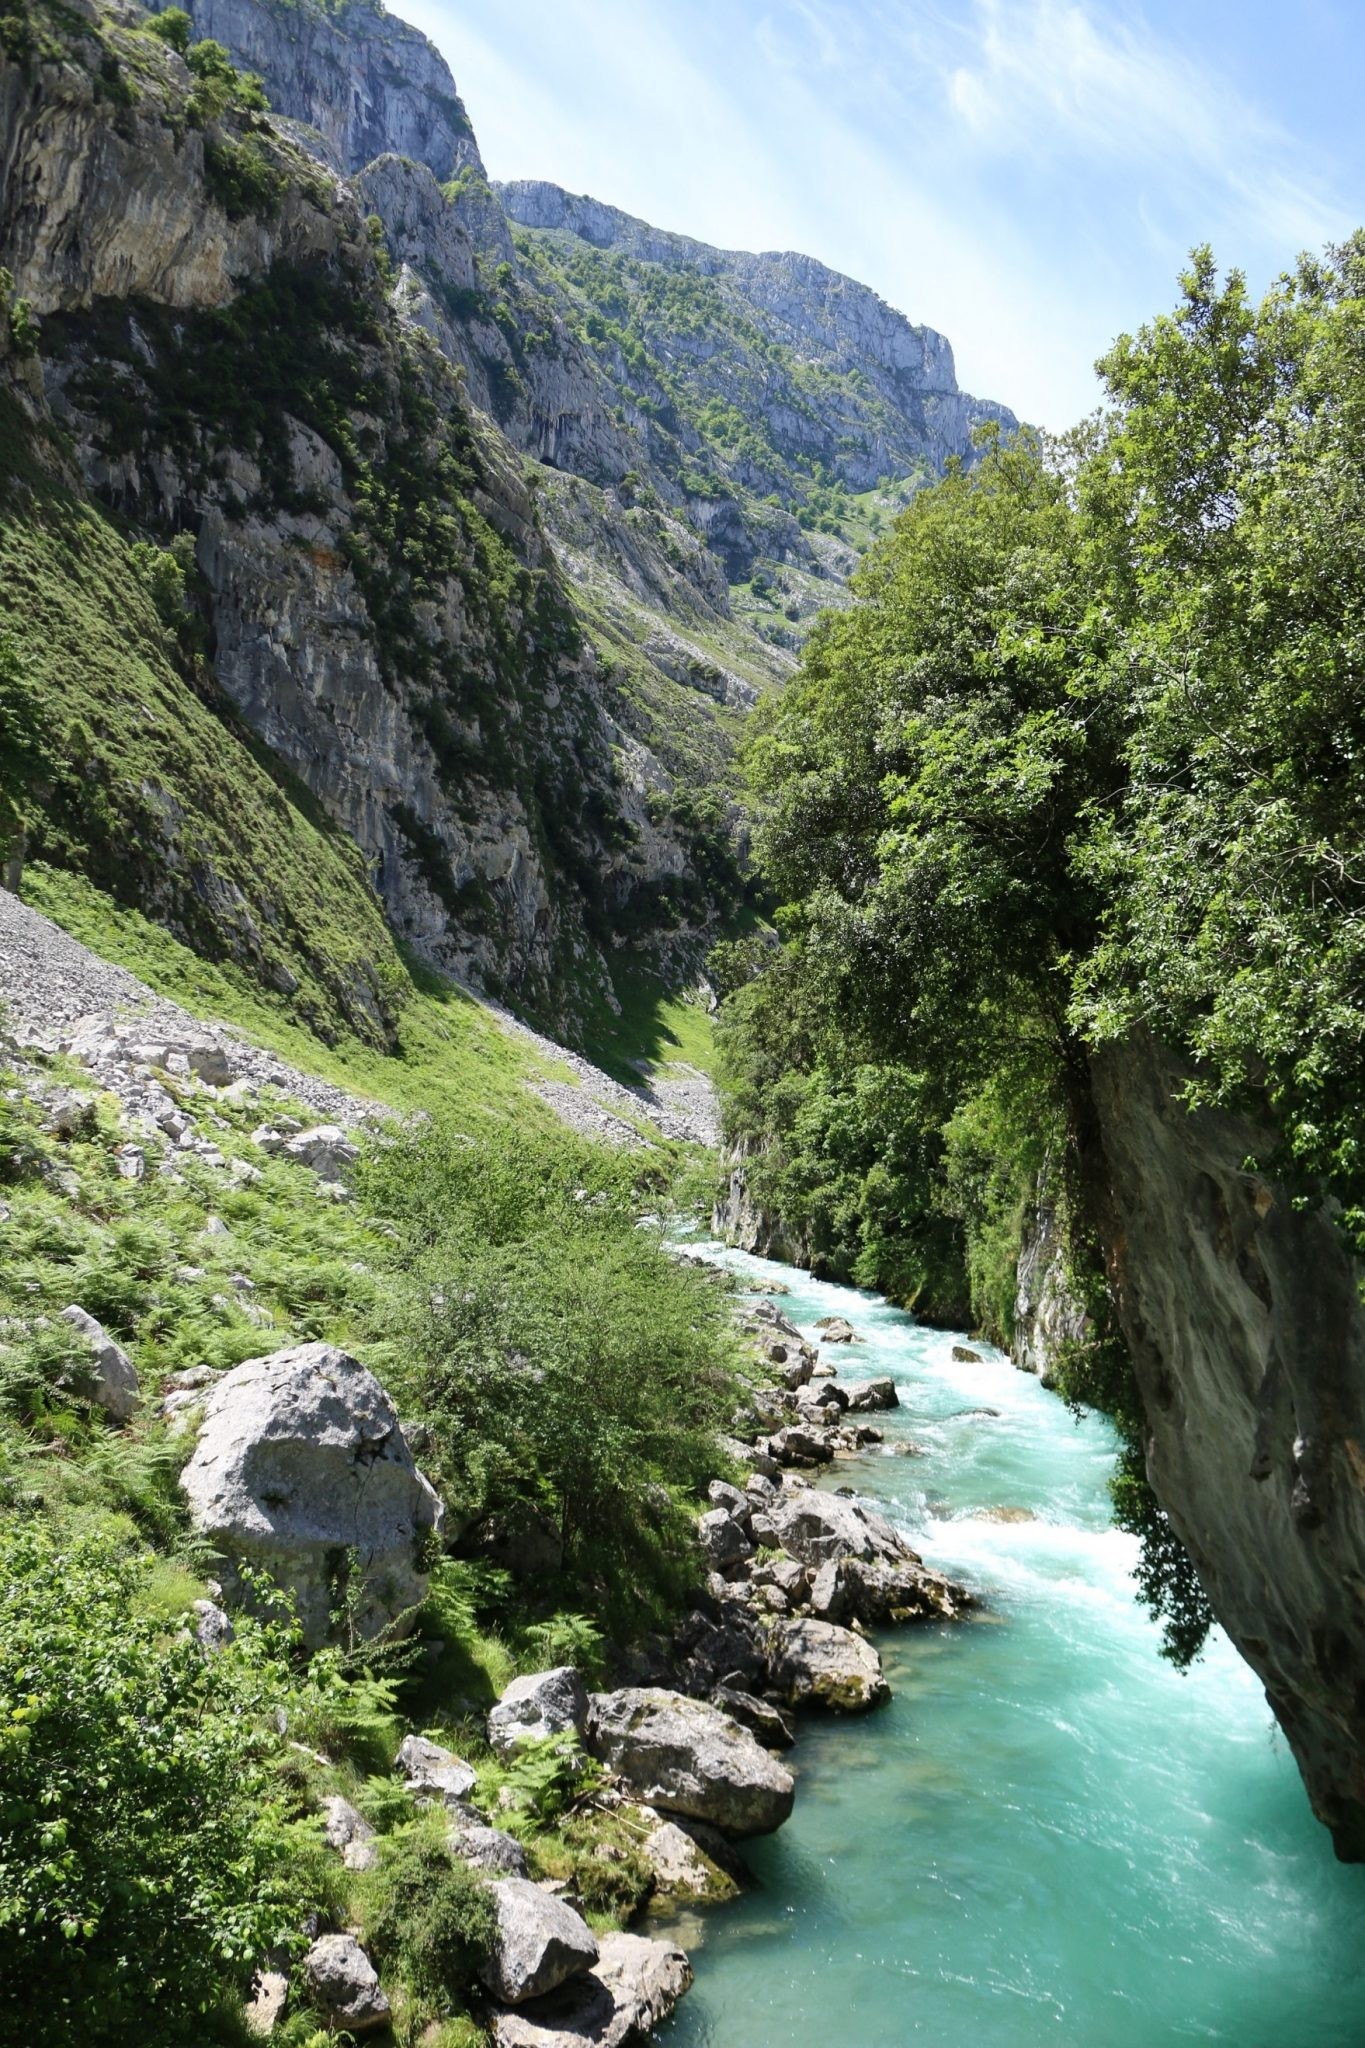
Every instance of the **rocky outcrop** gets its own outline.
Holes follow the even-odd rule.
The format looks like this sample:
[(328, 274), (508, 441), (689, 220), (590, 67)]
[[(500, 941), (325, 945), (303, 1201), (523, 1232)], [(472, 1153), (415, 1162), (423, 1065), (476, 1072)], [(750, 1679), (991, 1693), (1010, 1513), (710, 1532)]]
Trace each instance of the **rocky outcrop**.
[(1070, 1283), (1065, 1235), (1046, 1171), (1039, 1179), (1036, 1200), (1026, 1215), (1018, 1260), (1011, 1355), (1020, 1369), (1036, 1374), (1047, 1388), (1055, 1384), (1055, 1366), (1065, 1347), (1085, 1340), (1090, 1322)]
[(359, 1362), (330, 1344), (311, 1343), (245, 1362), (206, 1389), (196, 1447), (180, 1478), (195, 1532), (225, 1554), (228, 1587), (241, 1591), (240, 1569), (248, 1565), (265, 1572), (294, 1599), (304, 1639), (311, 1648), (327, 1640), (334, 1611), (344, 1606), (351, 1626), (367, 1637), (401, 1622), (426, 1597), (423, 1550), (442, 1519), (441, 1504), (413, 1461), (391, 1402), (375, 1378)]
[(218, 40), (244, 68), (268, 80), (271, 105), (304, 131), (300, 138), (340, 172), (352, 173), (388, 151), (425, 165), (439, 180), (449, 180), (465, 169), (483, 170), (472, 127), (446, 62), (427, 37), (371, 0), (354, 0), (335, 8), (297, 4), (299, 0), (188, 0), (197, 36)]
[(682, 1949), (629, 1933), (612, 1933), (603, 1938), (596, 1967), (548, 1997), (495, 2017), (493, 2034), (498, 2048), (634, 2048), (650, 2039), (692, 1983), (692, 1969)]
[(780, 1219), (761, 1208), (750, 1193), (747, 1161), (754, 1149), (743, 1143), (728, 1150), (724, 1162), (726, 1180), (713, 1210), (711, 1228), (716, 1237), (751, 1254), (799, 1266), (809, 1264), (809, 1252), (800, 1241), (790, 1234)]
[(592, 1696), (587, 1741), (592, 1752), (644, 1802), (661, 1810), (711, 1823), (732, 1836), (772, 1833), (791, 1815), (795, 1781), (744, 1728), (711, 1705), (664, 1689), (629, 1688)]
[(1116, 1303), (1135, 1369), (1147, 1423), (1147, 1467), (1153, 1487), (1191, 1555), (1218, 1619), (1265, 1684), (1268, 1700), (1296, 1756), (1314, 1807), (1344, 1858), (1365, 1859), (1365, 1326), (1361, 1270), (1346, 1249), (1330, 1211), (1304, 1204), (1270, 1174), (1248, 1170), (1247, 1160), (1274, 1158), (1276, 1134), (1230, 1113), (1186, 1110), (1179, 1098), (1189, 1075), (1151, 1039), (1140, 1037), (1095, 1055), (1091, 1080), (1097, 1121), (1088, 1159), (1093, 1207), (1103, 1236)]

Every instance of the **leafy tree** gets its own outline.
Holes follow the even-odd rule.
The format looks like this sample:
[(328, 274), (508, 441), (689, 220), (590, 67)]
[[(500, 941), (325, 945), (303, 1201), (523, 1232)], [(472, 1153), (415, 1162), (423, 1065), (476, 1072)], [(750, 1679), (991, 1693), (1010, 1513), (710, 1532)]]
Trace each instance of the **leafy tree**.
[(288, 1936), (299, 1905), (287, 1878), (288, 1839), (270, 1792), (260, 1716), (281, 1682), (266, 1637), (243, 1625), (236, 1644), (209, 1658), (185, 1630), (174, 1633), (138, 1606), (147, 1569), (92, 1538), (63, 1551), (38, 1527), (0, 1527), (0, 1917), (6, 1960), (0, 1979), (0, 2019), (8, 2036), (79, 2048), (91, 2043), (177, 2045), (197, 2036), (229, 1992), (243, 1990), (260, 1955)]

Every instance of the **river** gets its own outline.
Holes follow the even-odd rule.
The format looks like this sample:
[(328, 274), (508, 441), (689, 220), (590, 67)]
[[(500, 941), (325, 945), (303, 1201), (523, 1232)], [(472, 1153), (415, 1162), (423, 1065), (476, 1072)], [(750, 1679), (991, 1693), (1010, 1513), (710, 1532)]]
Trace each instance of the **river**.
[[(1365, 2041), (1365, 1869), (1338, 1866), (1252, 1673), (1220, 1637), (1188, 1676), (1159, 1658), (1157, 1631), (1133, 1597), (1134, 1542), (1111, 1526), (1107, 1489), (1114, 1439), (1102, 1418), (1075, 1420), (1060, 1400), (984, 1345), (980, 1365), (952, 1361), (953, 1341), (872, 1297), (715, 1246), (702, 1248), (741, 1274), (789, 1286), (779, 1305), (813, 1338), (819, 1315), (844, 1314), (867, 1342), (832, 1352), (846, 1381), (891, 1372), (903, 1407), (876, 1422), (923, 1447), (914, 1459), (875, 1453), (834, 1473), (910, 1531), (926, 1559), (972, 1586), (983, 1606), (968, 1625), (892, 1632), (879, 1640), (894, 1696), (889, 1708), (861, 1720), (806, 1719), (792, 1761), (799, 1777), (795, 1816), (777, 1836), (747, 1846), (757, 1885), (740, 1903), (676, 1924), (697, 1965), (697, 1984), (666, 2031), (667, 2048), (898, 2048), (920, 2040), (940, 2048), (1159, 2048), (1197, 2041), (1246, 2048), (1361, 2048)], [(1003, 1508), (1033, 1519), (988, 1519)]]

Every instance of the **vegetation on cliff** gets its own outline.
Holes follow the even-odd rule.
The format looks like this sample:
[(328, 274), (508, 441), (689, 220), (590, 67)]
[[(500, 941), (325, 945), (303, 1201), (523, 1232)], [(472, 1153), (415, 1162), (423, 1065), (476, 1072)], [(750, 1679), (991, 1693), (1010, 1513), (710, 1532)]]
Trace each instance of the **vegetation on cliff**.
[[(934, 1284), (903, 1252), (957, 1216), (979, 1317), (1004, 1336), (1009, 1215), (1028, 1192), (1054, 1116), (1082, 1291), (1099, 1311), (1093, 1338), (1062, 1364), (1065, 1391), (1115, 1411), (1133, 1446), (1117, 1495), (1122, 1516), (1149, 1536), (1147, 1588), (1183, 1656), (1197, 1648), (1205, 1615), (1196, 1584), (1141, 1478), (1141, 1417), (1087, 1252), (1087, 1049), (1105, 1038), (1151, 1028), (1192, 1060), (1190, 1099), (1268, 1111), (1283, 1140), (1269, 1167), (1311, 1200), (1334, 1199), (1352, 1241), (1365, 1244), (1365, 1161), (1359, 1146), (1359, 1084), (1365, 1023), (1359, 856), (1365, 825), (1359, 664), (1364, 244), (1359, 238), (1321, 262), (1306, 261), (1258, 306), (1198, 253), (1177, 312), (1118, 342), (1102, 365), (1110, 401), (1098, 417), (1057, 446), (1019, 439), (918, 498), (855, 580), (857, 606), (821, 626), (795, 687), (761, 715), (748, 760), (763, 817), (759, 855), (781, 899), (785, 952), (729, 1004), (736, 1131), (771, 1148), (760, 1170), (776, 1197), (808, 1201), (813, 1244), (857, 1246), (831, 1263), (908, 1296)], [(823, 1118), (803, 1105), (871, 1082), (890, 1065), (918, 1110), (912, 1148), (923, 1176), (901, 1181), (892, 1243), (877, 1220), (885, 1169), (873, 1146), (857, 1156), (853, 1197), (826, 1165)], [(964, 1204), (961, 1153), (976, 1131), (996, 1167)], [(785, 1052), (775, 1061), (765, 1028), (776, 1018)]]

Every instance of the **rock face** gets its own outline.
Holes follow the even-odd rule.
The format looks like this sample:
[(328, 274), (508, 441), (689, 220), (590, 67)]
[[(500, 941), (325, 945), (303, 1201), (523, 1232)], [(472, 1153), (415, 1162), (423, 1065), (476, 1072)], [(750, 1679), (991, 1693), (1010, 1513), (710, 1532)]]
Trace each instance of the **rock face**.
[(1068, 1279), (1065, 1240), (1046, 1172), (1040, 1176), (1036, 1201), (1026, 1219), (1017, 1268), (1014, 1328), (1011, 1351), (1017, 1367), (1038, 1375), (1045, 1386), (1053, 1387), (1055, 1362), (1064, 1345), (1081, 1341), (1088, 1331), (1088, 1318), (1082, 1305), (1074, 1297)]
[(360, 1363), (335, 1347), (316, 1342), (248, 1361), (225, 1374), (205, 1395), (199, 1440), (180, 1478), (196, 1531), (224, 1552), (232, 1568), (248, 1563), (271, 1574), (296, 1600), (305, 1640), (313, 1648), (327, 1639), (332, 1611), (344, 1597), (362, 1634), (376, 1634), (425, 1598), (422, 1547), (441, 1523), (441, 1504), (413, 1462), (388, 1395)]
[(488, 1717), (488, 1738), (491, 1746), (501, 1754), (511, 1754), (520, 1745), (568, 1732), (581, 1737), (587, 1722), (588, 1698), (577, 1669), (566, 1666), (518, 1678), (510, 1684)]
[(334, 11), (289, 4), (289, 0), (193, 0), (192, 13), (197, 35), (220, 41), (243, 66), (269, 79), (271, 102), (278, 112), (312, 131), (308, 139), (338, 170), (352, 173), (388, 151), (429, 167), (438, 179), (448, 180), (467, 167), (483, 171), (473, 131), (445, 61), (425, 36), (376, 5), (357, 0)]
[(646, 1804), (715, 1825), (731, 1836), (771, 1833), (789, 1817), (794, 1799), (794, 1779), (746, 1731), (722, 1712), (698, 1700), (660, 1689), (631, 1688), (592, 1696), (588, 1733), (589, 1748)]
[(485, 1970), (485, 1980), (496, 1997), (512, 2006), (554, 1990), (568, 1979), (586, 1971), (598, 1962), (598, 1945), (583, 1919), (562, 1901), (522, 1877), (506, 1877), (491, 1887), (499, 1925), (496, 1944)]
[[(770, 372), (762, 403), (764, 422), (778, 440), (790, 440), (793, 452), (828, 461), (852, 488), (860, 491), (924, 458), (937, 470), (951, 453), (970, 454), (972, 426), (987, 418), (1014, 425), (1008, 410), (969, 398), (957, 388), (951, 347), (943, 336), (908, 321), (871, 291), (810, 258), (792, 253), (754, 255), (722, 250), (650, 226), (610, 206), (542, 182), (520, 182), (497, 187), (506, 214), (524, 227), (568, 237), (639, 264), (675, 273), (685, 270), (711, 281), (725, 300), (734, 299), (769, 341), (794, 348), (836, 375), (857, 367), (881, 404), (860, 406), (842, 392), (824, 416), (819, 401), (801, 406), (778, 365)], [(684, 369), (704, 379), (711, 351), (699, 351)]]
[(1285, 1187), (1244, 1169), (1247, 1158), (1273, 1155), (1275, 1135), (1222, 1112), (1187, 1113), (1176, 1099), (1186, 1077), (1176, 1061), (1148, 1039), (1098, 1054), (1091, 1068), (1099, 1147), (1088, 1163), (1123, 1328), (1132, 1354), (1148, 1426), (1147, 1466), (1154, 1489), (1189, 1550), (1220, 1623), (1265, 1683), (1267, 1697), (1299, 1763), (1312, 1803), (1344, 1858), (1365, 1860), (1365, 1456), (1365, 1315), (1359, 1291), (1362, 1277), (1325, 1212), (1296, 1209)]
[(122, 1423), (131, 1419), (140, 1398), (138, 1374), (126, 1352), (111, 1338), (98, 1321), (74, 1303), (62, 1312), (62, 1318), (90, 1347), (95, 1378), (94, 1397), (96, 1402), (114, 1422)]

